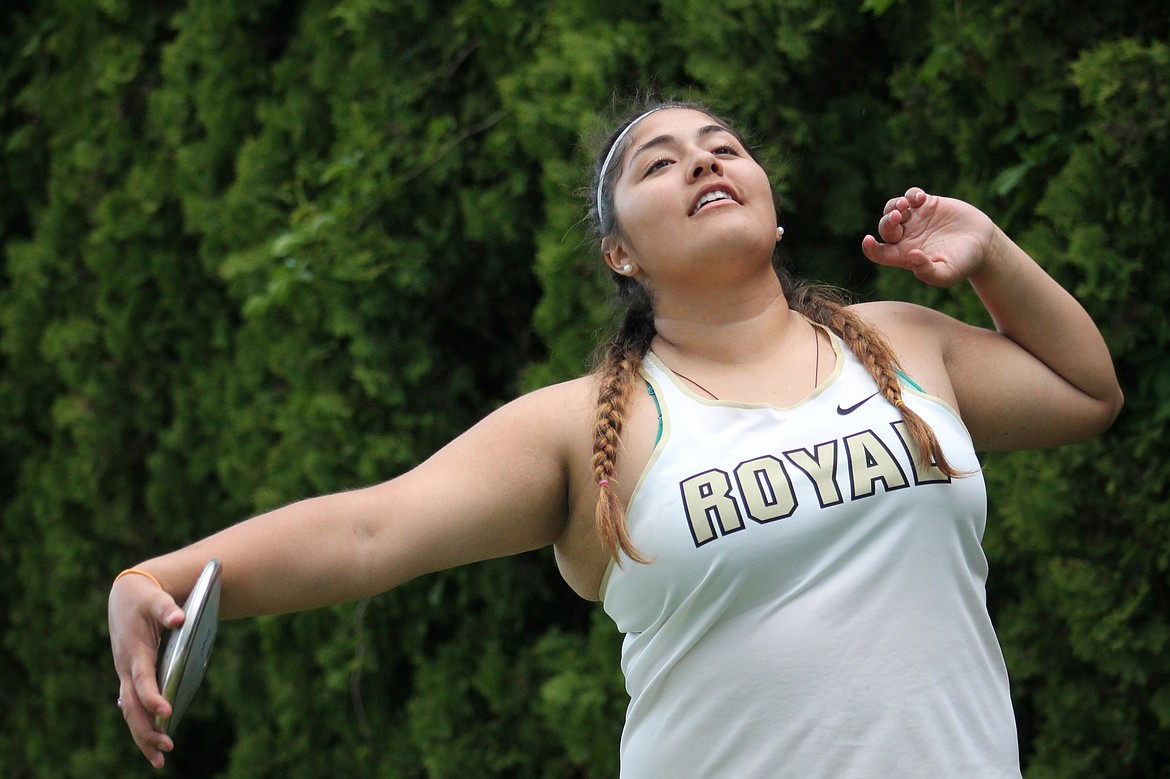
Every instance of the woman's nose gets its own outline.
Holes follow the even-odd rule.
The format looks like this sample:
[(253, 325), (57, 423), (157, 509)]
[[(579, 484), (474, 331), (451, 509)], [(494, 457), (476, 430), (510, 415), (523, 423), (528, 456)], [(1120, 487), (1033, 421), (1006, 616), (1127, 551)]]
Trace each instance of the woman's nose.
[(721, 174), (721, 166), (716, 156), (709, 152), (704, 151), (695, 155), (691, 169), (691, 180), (695, 180), (701, 177), (707, 172), (713, 173), (717, 175)]

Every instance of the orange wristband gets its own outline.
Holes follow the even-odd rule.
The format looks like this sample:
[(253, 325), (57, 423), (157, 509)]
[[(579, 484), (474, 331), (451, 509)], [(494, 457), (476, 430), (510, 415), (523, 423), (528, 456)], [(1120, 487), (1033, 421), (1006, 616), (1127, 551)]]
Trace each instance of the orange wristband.
[(128, 575), (135, 574), (143, 576), (150, 580), (161, 589), (165, 590), (157, 578), (151, 574), (143, 570), (136, 568), (130, 568), (123, 571), (116, 576), (112, 584), (116, 584), (120, 579)]

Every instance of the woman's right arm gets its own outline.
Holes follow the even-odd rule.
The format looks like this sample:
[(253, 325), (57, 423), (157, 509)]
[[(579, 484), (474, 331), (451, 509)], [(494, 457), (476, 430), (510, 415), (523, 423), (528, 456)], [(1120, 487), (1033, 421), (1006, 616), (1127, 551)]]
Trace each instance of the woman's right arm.
[(108, 598), (110, 633), (123, 714), (141, 751), (158, 768), (174, 745), (170, 738), (154, 730), (154, 715), (170, 716), (171, 706), (158, 691), (155, 668), (160, 634), (181, 624), (184, 617), (177, 603), (184, 600), (207, 561), (217, 557), (223, 565), (221, 615), (226, 618), (291, 612), (349, 601), (379, 593), (423, 574), (481, 560), (524, 552), (554, 543), (564, 529), (568, 512), (570, 451), (580, 451), (580, 432), (587, 429), (587, 382), (580, 380), (534, 392), (499, 409), (407, 474), (374, 486), (300, 501), (235, 525), (187, 547), (136, 566), (159, 580), (162, 590), (146, 576), (130, 575), (119, 578)]

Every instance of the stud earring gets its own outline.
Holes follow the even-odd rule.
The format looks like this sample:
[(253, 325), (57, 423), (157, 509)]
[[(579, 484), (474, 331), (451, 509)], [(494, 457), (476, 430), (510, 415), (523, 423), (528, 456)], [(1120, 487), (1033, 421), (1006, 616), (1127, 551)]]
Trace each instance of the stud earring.
[(621, 269), (623, 273), (629, 273), (633, 270), (633, 266), (627, 263), (623, 265)]
[(782, 240), (785, 232), (784, 228), (782, 226), (778, 226), (776, 230), (776, 241), (779, 242)]

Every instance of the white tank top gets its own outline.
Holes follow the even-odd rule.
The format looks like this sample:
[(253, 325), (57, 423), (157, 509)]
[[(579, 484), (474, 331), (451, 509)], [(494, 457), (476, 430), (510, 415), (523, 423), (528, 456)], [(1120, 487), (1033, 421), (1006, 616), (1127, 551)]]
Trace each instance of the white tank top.
[(698, 396), (650, 354), (642, 371), (661, 412), (661, 437), (631, 499), (627, 517), (634, 545), (654, 562), (612, 565), (602, 585), (603, 606), (625, 636), (621, 659), (630, 700), (621, 746), (621, 776), (626, 779), (886, 778), (1020, 777), (1017, 739), (1006, 671), (985, 603), (986, 561), (980, 545), (986, 517), (985, 487), (969, 435), (956, 414), (941, 401), (907, 386), (903, 401), (930, 423), (953, 466), (972, 475), (950, 480), (914, 461), (898, 411), (879, 395), (871, 377), (834, 335), (835, 372), (794, 408), (717, 401)]

